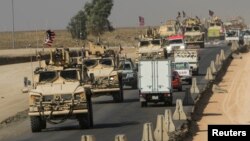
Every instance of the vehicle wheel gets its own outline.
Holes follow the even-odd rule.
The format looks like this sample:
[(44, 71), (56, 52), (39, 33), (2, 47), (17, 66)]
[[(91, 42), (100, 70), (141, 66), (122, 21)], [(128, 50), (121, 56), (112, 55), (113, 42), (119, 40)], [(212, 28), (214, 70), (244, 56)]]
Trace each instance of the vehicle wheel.
[(80, 114), (77, 116), (79, 124), (80, 129), (89, 129), (91, 127), (90, 118), (90, 114), (89, 113), (87, 114)]
[(137, 89), (137, 82), (135, 81), (132, 86), (132, 89)]
[(122, 74), (123, 73), (119, 73), (118, 76), (119, 81), (119, 85), (120, 91), (118, 92), (113, 94), (113, 98), (114, 102), (118, 102), (116, 103), (121, 102), (125, 101), (124, 100), (123, 89)]
[(89, 89), (85, 89), (86, 94), (87, 98), (87, 102), (88, 114), (88, 118), (90, 125), (89, 123), (91, 129), (94, 125), (93, 117), (93, 113), (92, 103), (91, 96), (91, 90)]
[(182, 91), (182, 84), (178, 89), (179, 92)]
[(204, 42), (203, 44), (202, 42), (200, 45), (200, 48), (204, 48), (205, 46)]
[(143, 102), (141, 102), (141, 107), (147, 107), (147, 102), (145, 101)]
[(40, 132), (43, 126), (42, 127), (42, 122), (40, 117), (38, 116), (32, 116), (30, 117), (31, 123), (31, 128), (32, 132)]
[(192, 83), (192, 79), (189, 79), (188, 82), (189, 85), (193, 84)]
[(46, 120), (44, 119), (45, 120), (41, 120), (41, 127), (42, 129), (46, 129)]

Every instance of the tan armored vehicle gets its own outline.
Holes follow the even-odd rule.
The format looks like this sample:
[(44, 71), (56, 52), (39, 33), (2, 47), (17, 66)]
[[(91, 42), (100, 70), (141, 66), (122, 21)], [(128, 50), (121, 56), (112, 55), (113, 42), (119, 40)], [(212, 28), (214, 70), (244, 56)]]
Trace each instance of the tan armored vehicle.
[(208, 30), (207, 35), (208, 41), (219, 40), (224, 40), (225, 36), (224, 32), (224, 28), (222, 20), (220, 18), (216, 16), (212, 17), (209, 21), (208, 19)]
[(91, 85), (91, 88), (92, 96), (95, 97), (106, 95), (109, 95), (113, 97), (114, 102), (123, 102), (123, 91), (122, 76), (122, 72), (118, 71), (118, 60), (119, 60), (118, 56), (114, 55), (113, 56), (99, 57), (93, 57), (95, 56), (85, 58), (83, 61), (83, 65), (87, 67), (88, 71), (88, 75), (90, 76), (90, 82), (87, 83)]
[(185, 18), (187, 19), (183, 20), (182, 25), (184, 30), (185, 42), (189, 49), (190, 46), (199, 46), (200, 48), (204, 48), (205, 44), (205, 32), (204, 27), (201, 23), (200, 19), (196, 18)]
[(177, 21), (175, 20), (167, 20), (165, 24), (161, 25), (159, 28), (159, 33), (161, 37), (165, 38), (170, 36), (175, 35), (177, 34), (179, 29), (180, 29), (180, 27)]
[[(140, 60), (150, 59), (165, 58), (167, 57), (167, 52), (165, 48), (163, 48), (163, 41), (160, 37), (159, 34), (155, 34), (158, 36), (150, 36), (149, 32), (147, 30), (147, 36), (143, 36), (139, 39), (137, 51), (136, 53), (137, 53), (136, 63)], [(151, 29), (146, 29), (149, 30)]]
[(58, 48), (50, 53), (50, 60), (45, 63), (43, 60), (40, 67), (35, 70), (33, 76), (34, 76), (33, 83), (33, 89), (29, 90), (29, 111), (28, 115), (30, 116), (31, 124), (31, 128), (32, 132), (40, 132), (41, 130), (46, 128), (46, 123), (56, 124), (61, 123), (68, 119), (77, 119), (79, 122), (80, 128), (89, 128), (93, 126), (93, 119), (91, 97), (91, 92), (90, 88), (86, 88), (82, 86), (83, 76), (83, 70), (79, 67), (73, 64), (71, 64), (71, 60), (69, 54), (69, 49)]

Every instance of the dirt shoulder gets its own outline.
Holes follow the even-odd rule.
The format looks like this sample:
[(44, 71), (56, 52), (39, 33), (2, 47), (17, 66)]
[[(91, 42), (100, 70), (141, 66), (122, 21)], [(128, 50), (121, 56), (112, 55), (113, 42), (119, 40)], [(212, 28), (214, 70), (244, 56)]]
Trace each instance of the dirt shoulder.
[(197, 115), (196, 127), (197, 132), (190, 138), (187, 140), (200, 141), (206, 141), (208, 133), (207, 130), (209, 124), (249, 124), (250, 120), (250, 112), (249, 107), (250, 95), (249, 97), (250, 84), (248, 80), (250, 79), (250, 53), (245, 53), (247, 54), (242, 54), (242, 59), (236, 59), (232, 60), (232, 61), (220, 83), (218, 84), (221, 89), (228, 91), (224, 93), (213, 92), (209, 100), (205, 104), (206, 106), (203, 111), (202, 115)]

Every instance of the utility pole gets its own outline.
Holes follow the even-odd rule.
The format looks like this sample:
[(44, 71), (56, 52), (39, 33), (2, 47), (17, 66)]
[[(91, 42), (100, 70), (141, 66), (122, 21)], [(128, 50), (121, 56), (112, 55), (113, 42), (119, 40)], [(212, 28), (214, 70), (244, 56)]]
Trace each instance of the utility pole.
[(14, 30), (15, 30), (14, 27), (14, 4), (13, 0), (12, 1), (12, 47), (15, 48), (15, 43)]

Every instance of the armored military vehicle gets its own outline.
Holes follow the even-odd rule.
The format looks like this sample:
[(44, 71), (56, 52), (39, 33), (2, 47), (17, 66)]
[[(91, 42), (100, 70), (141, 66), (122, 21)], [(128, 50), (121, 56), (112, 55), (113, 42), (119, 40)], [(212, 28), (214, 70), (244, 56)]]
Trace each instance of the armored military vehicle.
[(93, 125), (92, 102), (91, 101), (91, 92), (90, 88), (82, 86), (82, 82), (84, 78), (82, 67), (78, 67), (77, 65), (73, 64), (69, 55), (69, 50), (64, 48), (58, 48), (51, 51), (50, 54), (50, 60), (46, 61), (41, 61), (40, 67), (36, 68), (33, 75), (33, 88), (29, 92), (29, 111), (28, 115), (30, 116), (31, 124), (31, 128), (32, 132), (40, 132), (41, 130), (46, 128), (46, 123), (57, 124), (61, 123), (68, 119), (78, 119), (80, 128), (91, 128)]
[[(95, 97), (106, 95), (109, 95), (113, 97), (114, 102), (123, 102), (124, 98), (123, 97), (123, 87), (122, 76), (122, 72), (118, 70), (119, 56), (119, 51), (117, 51), (109, 49), (110, 50), (104, 50), (103, 54), (100, 54), (100, 56), (92, 55), (86, 55), (82, 62), (83, 66), (85, 66), (88, 70), (88, 76), (90, 76), (90, 81), (84, 84), (87, 85), (91, 85), (91, 88), (92, 96)], [(88, 51), (85, 52), (88, 53)]]
[(179, 25), (178, 21), (174, 20), (167, 20), (165, 24), (161, 25), (159, 28), (159, 33), (162, 38), (165, 38), (170, 36), (175, 35), (179, 32), (181, 31), (180, 24)]
[(147, 32), (146, 36), (143, 36), (139, 39), (137, 51), (136, 53), (137, 53), (136, 63), (138, 63), (139, 60), (144, 59), (152, 59), (167, 58), (167, 52), (165, 48), (163, 48), (163, 42), (162, 38), (160, 38), (159, 34), (152, 34), (152, 35)]
[(184, 30), (185, 42), (188, 49), (191, 46), (199, 46), (200, 48), (204, 48), (205, 44), (205, 32), (204, 27), (201, 23), (200, 19), (196, 18), (192, 18), (190, 17), (183, 20), (182, 25)]
[(225, 36), (224, 31), (224, 26), (222, 21), (219, 17), (215, 16), (213, 17), (209, 20), (208, 21), (208, 28), (207, 37), (208, 41), (220, 40), (224, 40)]

